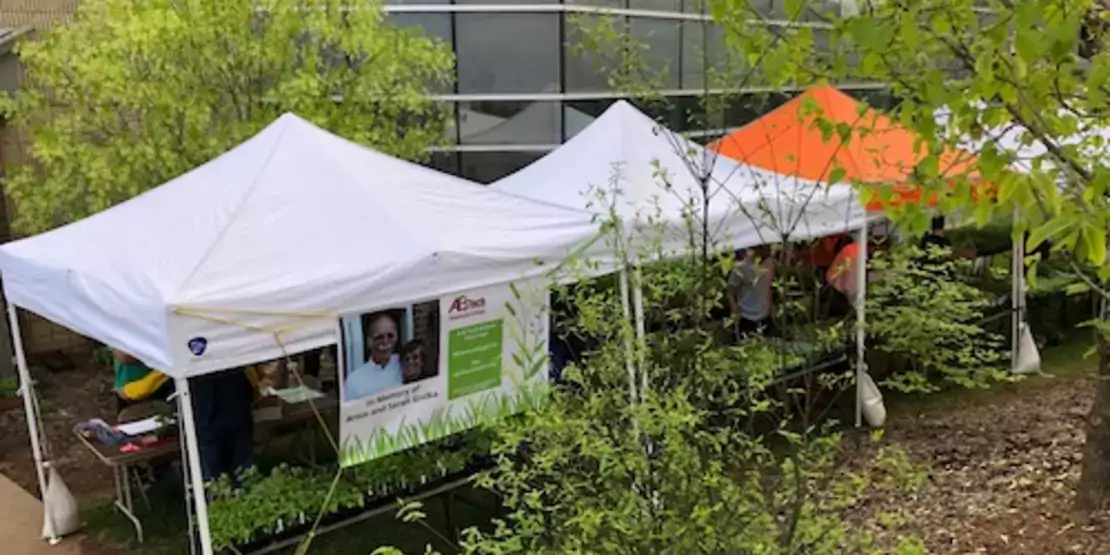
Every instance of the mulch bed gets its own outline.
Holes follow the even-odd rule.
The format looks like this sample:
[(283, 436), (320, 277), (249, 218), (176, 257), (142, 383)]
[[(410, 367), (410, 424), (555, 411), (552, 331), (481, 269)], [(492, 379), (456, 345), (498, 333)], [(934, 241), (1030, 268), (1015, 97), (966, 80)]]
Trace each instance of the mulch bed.
[(953, 410), (929, 410), (923, 413), (901, 412), (895, 408), (886, 433), (886, 443), (900, 446), (927, 471), (928, 479), (919, 490), (900, 499), (870, 499), (859, 513), (860, 518), (883, 511), (897, 516), (894, 526), (872, 530), (889, 542), (900, 534), (913, 534), (924, 539), (931, 553), (972, 553), (1048, 555), (1110, 553), (1110, 515), (1083, 516), (1073, 513), (1074, 489), (1080, 473), (1086, 416), (1093, 398), (1094, 383), (1084, 380), (1062, 380), (1056, 383), (1030, 385), (1005, 392), (985, 394)]

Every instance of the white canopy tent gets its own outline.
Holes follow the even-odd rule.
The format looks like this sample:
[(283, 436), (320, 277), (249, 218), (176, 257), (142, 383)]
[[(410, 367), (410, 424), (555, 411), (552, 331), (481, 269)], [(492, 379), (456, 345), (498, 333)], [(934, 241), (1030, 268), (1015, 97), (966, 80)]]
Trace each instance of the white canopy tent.
[[(804, 240), (858, 229), (861, 252), (856, 261), (860, 295), (865, 291), (866, 226), (869, 216), (852, 187), (846, 184), (829, 185), (775, 173), (742, 164), (708, 150), (663, 127), (625, 101), (618, 101), (596, 120), (556, 150), (531, 165), (489, 186), (554, 204), (586, 210), (605, 217), (613, 209), (633, 240), (640, 229), (663, 227), (662, 244), (648, 247), (662, 249), (663, 256), (673, 256), (688, 248), (687, 215), (691, 206), (700, 207), (707, 196), (709, 226), (719, 247), (737, 249), (784, 240)], [(639, 337), (643, 338), (643, 305), (639, 287), (633, 287), (631, 302)], [(859, 372), (863, 367), (863, 303), (858, 303), (857, 355)], [(860, 383), (857, 383), (857, 425), (859, 418)], [(621, 288), (627, 288), (627, 279), (622, 272)]]
[[(541, 263), (561, 262), (569, 249), (594, 235), (596, 227), (578, 212), (496, 192), (461, 179), (372, 151), (323, 131), (288, 114), (251, 139), (214, 160), (154, 190), (77, 223), (0, 248), (0, 264), (9, 301), (78, 332), (128, 352), (174, 377), (189, 376), (281, 356), (284, 350), (259, 329), (282, 329), (286, 350), (301, 351), (333, 343), (333, 315), (336, 310), (370, 309), (513, 280), (547, 271)], [(189, 340), (200, 337), (208, 344), (202, 356), (189, 352)]]
[[(385, 155), (330, 134), (289, 113), (252, 138), (210, 162), (136, 198), (68, 226), (0, 247), (0, 262), (23, 384), (30, 384), (13, 307), (23, 308), (132, 355), (176, 379), (204, 554), (212, 553), (187, 378), (333, 344), (338, 312), (370, 310), (538, 276), (565, 259), (570, 251), (594, 245), (598, 226), (581, 212), (506, 194)], [(34, 414), (28, 413), (36, 461), (42, 463)]]
[[(767, 171), (739, 163), (708, 150), (663, 127), (625, 101), (618, 101), (586, 128), (551, 153), (532, 164), (490, 185), (494, 188), (554, 204), (586, 210), (598, 214), (608, 214), (611, 202), (619, 217), (633, 230), (657, 223), (685, 234), (685, 215), (691, 206), (702, 206), (702, 176), (707, 176), (708, 215), (715, 238), (723, 247), (742, 248), (780, 240), (784, 236), (796, 241), (858, 229), (867, 217), (850, 185), (827, 185)], [(686, 238), (679, 237), (664, 247), (681, 248)]]

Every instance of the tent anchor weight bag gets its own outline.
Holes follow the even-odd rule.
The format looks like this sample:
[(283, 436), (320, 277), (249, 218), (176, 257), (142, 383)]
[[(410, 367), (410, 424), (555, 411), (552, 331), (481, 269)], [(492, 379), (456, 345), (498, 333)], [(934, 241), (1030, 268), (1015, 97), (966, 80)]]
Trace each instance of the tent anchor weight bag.
[(1036, 373), (1040, 371), (1041, 365), (1041, 358), (1029, 324), (1021, 323), (1021, 332), (1017, 357), (1014, 366), (1013, 372), (1020, 375)]
[(865, 372), (859, 373), (860, 387), (860, 399), (862, 415), (868, 424), (875, 428), (882, 427), (885, 423), (887, 415), (885, 406), (881, 392), (869, 374)]
[(56, 468), (50, 463), (44, 463), (49, 472), (47, 488), (43, 499), (44, 513), (43, 537), (50, 539), (52, 543), (57, 543), (57, 539), (76, 532), (80, 527), (80, 517), (77, 502), (64, 482)]

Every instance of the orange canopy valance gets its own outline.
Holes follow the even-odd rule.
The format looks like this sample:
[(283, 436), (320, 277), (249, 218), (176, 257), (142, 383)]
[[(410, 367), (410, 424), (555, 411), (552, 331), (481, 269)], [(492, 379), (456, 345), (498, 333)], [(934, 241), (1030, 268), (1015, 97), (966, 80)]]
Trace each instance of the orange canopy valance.
[[(712, 143), (711, 148), (730, 158), (771, 171), (817, 181), (829, 181), (835, 167), (845, 171), (843, 180), (879, 184), (892, 184), (894, 193), (893, 203), (921, 202), (922, 190), (907, 183), (914, 168), (928, 153), (928, 149), (917, 134), (903, 127), (879, 111), (870, 108), (863, 110), (858, 102), (840, 91), (827, 85), (808, 90), (757, 120)], [(973, 176), (977, 160), (971, 153), (950, 148), (941, 155), (938, 168), (942, 175), (954, 178), (961, 175)], [(834, 125), (846, 124), (852, 128), (851, 138), (845, 143), (835, 131), (827, 140), (817, 122), (820, 117)], [(883, 205), (877, 197), (867, 204), (870, 211), (882, 211)], [(817, 110), (809, 109), (810, 102), (815, 103)], [(928, 203), (935, 204), (935, 196)]]

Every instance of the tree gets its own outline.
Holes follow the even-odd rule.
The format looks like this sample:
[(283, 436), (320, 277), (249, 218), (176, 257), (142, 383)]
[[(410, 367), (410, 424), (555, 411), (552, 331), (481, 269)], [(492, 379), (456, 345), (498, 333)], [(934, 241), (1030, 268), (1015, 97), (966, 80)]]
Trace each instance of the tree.
[(341, 0), (91, 0), (81, 3), (73, 21), (44, 32), (38, 40), (20, 45), (17, 51), (26, 68), (25, 86), (3, 104), (4, 113), (28, 141), (29, 161), (11, 170), (3, 185), (15, 204), (14, 221), (21, 232), (38, 232), (103, 210), (206, 162), (260, 130), (284, 112), (291, 111), (335, 133), (393, 155), (419, 160), (442, 137), (446, 120), (440, 106), (427, 98), (429, 88), (446, 79), (453, 60), (447, 48), (415, 31), (392, 27), (374, 2), (355, 8)]
[[(897, 102), (892, 112), (900, 122), (926, 138), (919, 146), (921, 157), (909, 179), (938, 199), (937, 207), (944, 212), (959, 212), (981, 223), (1016, 212), (1015, 238), (1027, 232), (1026, 251), (1032, 252), (1047, 241), (1054, 252), (1067, 257), (1073, 272), (1103, 299), (1110, 298), (1105, 236), (1110, 228), (1110, 168), (1107, 164), (1107, 129), (1110, 121), (1110, 54), (1104, 48), (1108, 17), (1104, 3), (1091, 0), (876, 0), (859, 2), (859, 12), (845, 18), (822, 16), (816, 2), (788, 0), (787, 14), (813, 14), (819, 25), (815, 28), (772, 28), (749, 19), (767, 16), (750, 11), (747, 0), (715, 1), (712, 11), (725, 27), (730, 45), (782, 60), (776, 70), (761, 76), (770, 83), (869, 81), (886, 83)], [(1105, 314), (1099, 324), (1100, 379), (1089, 422), (1084, 467), (1077, 498), (1082, 508), (1099, 509), (1110, 506), (1110, 379), (1110, 350), (1107, 346)], [(911, 231), (926, 226), (926, 213), (919, 204), (891, 208), (891, 214)], [(953, 175), (945, 161), (954, 147), (977, 157), (974, 175)], [(1026, 258), (1033, 276), (1039, 252)], [(862, 128), (845, 130), (846, 138), (868, 131)]]
[[(828, 400), (851, 386), (850, 372), (809, 373), (797, 370), (815, 365), (820, 348), (845, 341), (846, 325), (816, 326), (803, 300), (814, 298), (812, 271), (793, 262), (791, 239), (799, 213), (777, 212), (771, 199), (757, 207), (736, 201), (766, 244), (783, 244), (771, 252), (779, 265), (774, 286), (782, 293), (773, 315), (781, 338), (737, 337), (730, 319), (715, 314), (725, 303), (726, 282), (735, 262), (710, 211), (710, 199), (729, 195), (716, 189), (714, 155), (704, 156), (670, 134), (662, 133), (683, 161), (682, 167), (655, 168), (658, 199), (695, 189), (681, 218), (646, 208), (637, 227), (616, 216), (626, 179), (618, 159), (608, 186), (596, 184), (592, 206), (616, 255), (614, 262), (643, 293), (643, 321), (631, 322), (615, 277), (590, 280), (596, 268), (566, 263), (571, 272), (556, 281), (576, 284), (558, 292), (572, 309), (556, 320), (590, 345), (579, 361), (569, 367), (544, 408), (498, 426), (494, 442), (495, 468), (480, 481), (501, 499), (505, 514), (490, 528), (465, 531), (460, 553), (763, 553), (767, 554), (925, 552), (911, 537), (877, 545), (873, 536), (848, 524), (845, 518), (866, 490), (891, 495), (915, 483), (912, 467), (896, 453), (885, 453), (860, 473), (845, 469), (842, 439), (832, 420), (824, 418)], [(650, 109), (669, 107), (655, 78), (660, 69), (643, 64), (644, 48), (618, 29), (618, 20), (602, 17), (582, 31), (582, 46), (600, 57), (615, 87)], [(734, 66), (708, 69), (707, 83), (734, 74), (741, 83), (750, 72)], [(704, 122), (721, 117), (721, 95), (706, 95)], [(755, 184), (766, 189), (768, 200), (792, 179)], [(408, 521), (420, 512), (406, 504), (399, 517)], [(680, 218), (682, 225), (666, 226), (657, 222)], [(681, 255), (663, 248), (682, 243)], [(636, 327), (642, 327), (645, 339), (638, 342)], [(399, 552), (379, 547), (381, 555)], [(585, 189), (590, 183), (567, 184)]]

